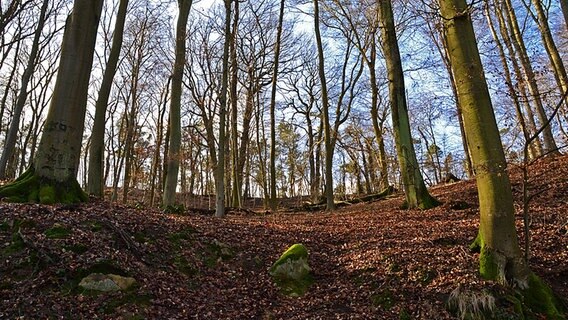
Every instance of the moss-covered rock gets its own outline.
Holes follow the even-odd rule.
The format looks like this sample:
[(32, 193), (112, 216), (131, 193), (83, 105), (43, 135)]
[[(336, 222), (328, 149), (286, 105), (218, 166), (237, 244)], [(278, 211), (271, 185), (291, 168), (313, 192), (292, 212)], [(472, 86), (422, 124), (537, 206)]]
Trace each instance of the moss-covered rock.
[(125, 277), (113, 274), (93, 273), (82, 279), (78, 286), (86, 290), (92, 290), (104, 292), (123, 290), (127, 290), (133, 286), (136, 282), (135, 278), (129, 277)]
[(270, 269), (270, 274), (273, 278), (277, 286), (280, 287), (283, 293), (290, 296), (302, 296), (313, 282), (313, 279), (310, 273), (311, 269), (308, 264), (308, 252), (305, 246), (301, 244), (294, 244), (282, 254), (280, 258), (276, 261)]

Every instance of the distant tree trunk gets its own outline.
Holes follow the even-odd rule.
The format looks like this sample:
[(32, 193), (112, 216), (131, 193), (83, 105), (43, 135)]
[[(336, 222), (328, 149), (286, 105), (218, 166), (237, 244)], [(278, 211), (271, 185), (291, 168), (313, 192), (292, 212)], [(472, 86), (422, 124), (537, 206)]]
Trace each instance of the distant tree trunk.
[[(527, 51), (511, 0), (504, 0), (504, 10), (507, 15), (507, 21), (511, 30), (513, 44), (519, 55), (521, 64), (523, 68), (528, 86), (535, 103), (537, 114), (541, 125), (547, 122), (548, 117), (547, 116), (542, 101), (541, 95)], [(547, 126), (543, 131), (543, 135), (545, 147), (545, 152), (552, 155), (558, 155), (559, 152), (552, 133), (551, 126)]]
[(440, 0), (440, 8), (446, 32), (452, 68), (458, 85), (458, 98), (463, 109), (464, 121), (476, 174), (480, 208), (480, 222), (479, 233), (475, 244), (480, 248), (480, 274), (488, 280), (495, 280), (503, 284), (510, 284), (521, 289), (523, 294), (532, 297), (543, 297), (538, 299), (529, 298), (524, 301), (530, 306), (542, 302), (541, 308), (553, 319), (561, 318), (549, 288), (538, 277), (531, 273), (523, 258), (517, 240), (512, 193), (506, 166), (506, 162), (477, 46), (474, 32), (465, 0)]
[(105, 118), (109, 99), (114, 77), (117, 67), (122, 46), (124, 28), (128, 4), (128, 0), (121, 0), (118, 11), (115, 25), (112, 44), (107, 65), (104, 73), (95, 108), (95, 115), (91, 137), (91, 143), (89, 151), (87, 192), (92, 195), (103, 198), (104, 193), (104, 183), (103, 176), (104, 168), (103, 164), (104, 150)]
[(468, 149), (463, 121), (463, 117), (457, 96), (457, 92), (455, 80), (450, 66), (447, 46), (445, 36), (441, 26), (436, 22), (435, 28), (430, 28), (430, 33), (434, 43), (440, 54), (445, 67), (448, 73), (451, 89), (456, 101), (456, 110), (461, 136), (462, 148), (463, 148), (465, 164), (464, 164), (466, 173), (468, 178), (472, 178), (474, 174), (472, 167), (470, 151)]
[(559, 0), (564, 19), (565, 21), (566, 27), (568, 27), (568, 0)]
[(274, 64), (274, 69), (272, 77), (271, 99), (270, 104), (270, 121), (271, 125), (270, 132), (271, 143), (270, 150), (270, 208), (274, 212), (277, 208), (276, 179), (276, 127), (275, 118), (276, 96), (278, 73), (281, 39), (283, 21), (285, 0), (280, 0), (280, 6), (279, 17), (277, 29), (277, 37), (275, 45)]
[[(484, 10), (492, 36), (496, 44), (503, 69), (506, 84), (514, 104), (517, 117), (525, 140), (527, 140), (530, 134), (530, 132), (527, 126), (517, 93), (513, 85), (513, 81), (510, 72), (504, 48), (498, 35), (492, 20), (488, 1), (484, 5)], [(530, 156), (534, 159), (541, 155), (536, 145), (533, 142), (530, 146)]]
[(318, 55), (318, 68), (321, 88), (322, 108), (323, 113), (322, 122), (324, 133), (325, 161), (325, 186), (326, 208), (327, 211), (332, 211), (336, 209), (334, 200), (333, 179), (333, 150), (329, 114), (329, 102), (327, 86), (327, 82), (325, 74), (325, 61), (323, 49), (323, 45), (320, 30), (319, 0), (313, 0), (314, 6), (314, 15), (315, 33)]
[(178, 178), (181, 154), (180, 152), (181, 142), (181, 101), (183, 74), (185, 62), (187, 23), (192, 3), (192, 0), (178, 0), (179, 13), (176, 30), (176, 39), (175, 58), (171, 84), (172, 86), (171, 93), (169, 122), (168, 123), (170, 129), (169, 150), (167, 158), (167, 165), (168, 169), (164, 185), (163, 206), (166, 208), (174, 205), (176, 201), (176, 189), (178, 182)]
[(231, 109), (231, 141), (232, 147), (231, 151), (232, 159), (232, 173), (233, 179), (232, 202), (232, 207), (240, 208), (242, 204), (241, 201), (242, 191), (242, 170), (239, 165), (240, 160), (239, 155), (240, 148), (238, 146), (238, 132), (237, 128), (238, 116), (238, 99), (237, 95), (238, 77), (237, 51), (236, 46), (238, 32), (239, 14), (239, 1), (235, 1), (233, 17), (233, 28), (231, 37), (230, 52), (231, 76), (230, 87)]
[(440, 203), (429, 194), (422, 177), (414, 149), (411, 133), (405, 94), (404, 77), (403, 72), (395, 29), (393, 13), (390, 0), (379, 0), (379, 13), (383, 28), (382, 28), (384, 52), (389, 82), (389, 94), (391, 103), (393, 126), (399, 163), (405, 191), (406, 201), (407, 208), (415, 208), (428, 209), (436, 206)]
[(223, 217), (225, 214), (225, 168), (226, 122), (227, 98), (227, 94), (229, 65), (229, 51), (231, 32), (231, 6), (232, 0), (224, 0), (225, 10), (225, 36), (223, 52), (222, 73), (222, 78), (221, 89), (219, 95), (220, 106), (219, 113), (219, 127), (218, 150), (218, 154), (217, 165), (215, 169), (216, 173), (215, 179), (216, 185), (216, 217)]
[[(562, 96), (568, 91), (568, 76), (563, 62), (551, 33), (547, 16), (541, 0), (532, 0), (537, 14), (536, 21), (538, 25), (544, 45), (554, 71), (555, 78)], [(566, 105), (568, 105), (568, 101), (566, 101)]]
[(158, 170), (160, 166), (160, 159), (161, 149), (164, 132), (163, 133), (164, 125), (164, 119), (166, 111), (166, 105), (168, 100), (169, 90), (171, 80), (171, 76), (167, 83), (161, 101), (163, 101), (162, 106), (159, 111), (158, 125), (156, 136), (156, 143), (152, 163), (151, 173), (150, 194), (150, 206), (153, 206), (155, 201), (156, 185), (156, 179), (158, 176)]
[(21, 85), (18, 97), (14, 108), (13, 115), (4, 145), (2, 155), (0, 158), (0, 180), (6, 178), (6, 166), (14, 151), (18, 133), (22, 111), (28, 95), (28, 85), (35, 69), (40, 39), (45, 21), (48, 7), (50, 1), (44, 0), (41, 9), (37, 27), (35, 31), (33, 42), (28, 61), (21, 80)]
[[(532, 107), (529, 102), (529, 94), (527, 90), (522, 71), (518, 61), (517, 55), (514, 47), (512, 41), (510, 34), (508, 33), (506, 20), (504, 14), (499, 6), (495, 5), (494, 10), (499, 26), (501, 36), (509, 54), (512, 67), (519, 86), (516, 91), (519, 92), (523, 101), (523, 105), (527, 118), (527, 128), (529, 133), (538, 131), (534, 113)], [(536, 138), (534, 141), (534, 156), (537, 157), (544, 155), (544, 149), (540, 138)]]
[(80, 158), (86, 109), (89, 78), (93, 59), (98, 24), (102, 8), (102, 0), (75, 0), (73, 11), (67, 19), (65, 30), (63, 37), (59, 69), (48, 114), (39, 146), (31, 167), (14, 182), (0, 188), (0, 195), (14, 201), (26, 201), (46, 203), (69, 203), (87, 201), (87, 197), (77, 182), (77, 174)]

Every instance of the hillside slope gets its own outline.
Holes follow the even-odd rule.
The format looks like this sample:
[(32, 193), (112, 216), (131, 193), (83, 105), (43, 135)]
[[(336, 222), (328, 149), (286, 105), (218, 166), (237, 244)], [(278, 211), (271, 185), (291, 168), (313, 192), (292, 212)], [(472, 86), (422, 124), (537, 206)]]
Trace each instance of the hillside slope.
[[(229, 216), (223, 219), (199, 215), (166, 215), (154, 210), (132, 208), (98, 201), (76, 206), (48, 206), (0, 203), (0, 318), (133, 319), (440, 319), (455, 319), (447, 310), (446, 302), (451, 292), (476, 292), (493, 287), (477, 277), (477, 256), (466, 249), (476, 235), (478, 220), (476, 189), (472, 180), (432, 188), (433, 194), (445, 204), (429, 211), (400, 210), (401, 197), (343, 208), (336, 213), (313, 213)], [(568, 157), (544, 160), (531, 167), (531, 192), (536, 195), (531, 203), (531, 267), (565, 300), (568, 295)], [(291, 298), (281, 295), (268, 276), (269, 267), (289, 245), (302, 242), (308, 249), (315, 282), (306, 295), (300, 298)], [(137, 285), (128, 291), (99, 294), (79, 289), (77, 285), (83, 276), (95, 271), (125, 275), (136, 279)], [(517, 207), (521, 208), (520, 171), (513, 169), (512, 176)], [(519, 237), (522, 245), (522, 218), (518, 215)]]

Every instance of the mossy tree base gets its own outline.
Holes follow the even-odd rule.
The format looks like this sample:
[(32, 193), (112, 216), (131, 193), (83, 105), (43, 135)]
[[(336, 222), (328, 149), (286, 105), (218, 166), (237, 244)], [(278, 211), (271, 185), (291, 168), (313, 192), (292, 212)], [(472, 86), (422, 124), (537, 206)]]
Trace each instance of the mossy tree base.
[(87, 202), (88, 198), (87, 194), (82, 190), (77, 180), (73, 178), (63, 182), (59, 182), (48, 178), (42, 177), (36, 174), (33, 166), (14, 181), (4, 186), (0, 187), (0, 197), (5, 199), (10, 202), (26, 202), (46, 204), (50, 204), (61, 203), (65, 204)]
[(479, 269), (481, 277), (487, 280), (491, 280), (496, 281), (504, 286), (508, 286), (512, 285), (515, 292), (515, 298), (518, 299), (523, 314), (545, 314), (547, 319), (566, 319), (567, 308), (565, 302), (556, 296), (548, 285), (536, 275), (529, 271), (522, 261), (522, 257), (512, 258), (507, 258), (502, 254), (486, 246), (480, 232), (469, 247), (471, 251), (479, 253)]

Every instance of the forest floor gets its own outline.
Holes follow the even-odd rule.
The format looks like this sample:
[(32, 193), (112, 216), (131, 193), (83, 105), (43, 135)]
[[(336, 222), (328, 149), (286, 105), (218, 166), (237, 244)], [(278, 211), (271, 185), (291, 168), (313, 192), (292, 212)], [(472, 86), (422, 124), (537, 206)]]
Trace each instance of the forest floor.
[[(230, 215), (222, 219), (197, 214), (169, 215), (152, 209), (138, 208), (97, 201), (75, 206), (54, 206), (0, 203), (0, 318), (5, 319), (268, 319), (455, 319), (446, 306), (451, 292), (485, 292), (494, 286), (480, 279), (477, 272), (478, 256), (467, 248), (476, 235), (478, 224), (478, 204), (474, 180), (433, 187), (431, 192), (445, 204), (430, 210), (401, 210), (402, 195), (383, 200), (344, 207), (336, 212), (256, 214)], [(568, 296), (568, 157), (541, 160), (530, 168), (531, 194), (537, 194), (530, 204), (531, 228), (530, 266), (565, 300)], [(303, 243), (309, 250), (309, 261), (315, 281), (303, 298), (293, 298), (282, 295), (272, 282), (267, 269), (293, 243)], [(135, 278), (138, 285), (128, 291), (96, 294), (77, 288), (78, 281), (88, 273), (103, 269)], [(512, 181), (516, 201), (519, 238), (523, 246), (520, 170), (512, 169)]]

